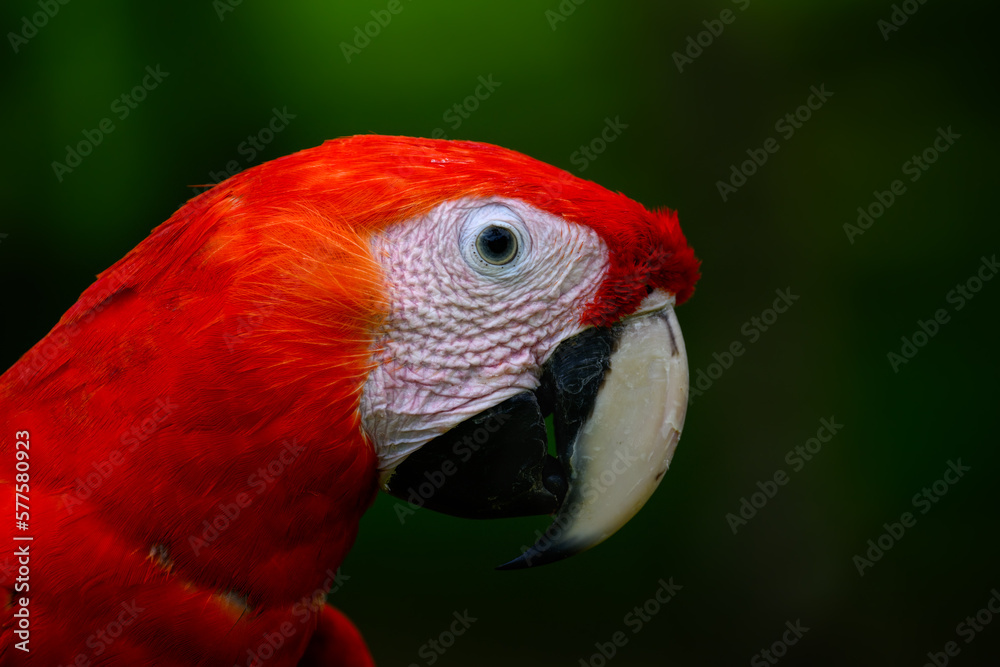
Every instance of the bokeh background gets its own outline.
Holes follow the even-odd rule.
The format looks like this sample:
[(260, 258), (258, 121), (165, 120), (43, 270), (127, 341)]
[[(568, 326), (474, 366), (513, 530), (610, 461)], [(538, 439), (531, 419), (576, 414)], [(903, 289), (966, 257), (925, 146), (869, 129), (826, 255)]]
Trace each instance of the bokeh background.
[[(399, 522), (395, 500), (381, 496), (367, 516), (333, 601), (358, 622), (379, 665), (604, 665), (596, 647), (621, 630), (627, 640), (608, 665), (772, 664), (759, 652), (781, 639), (788, 622), (810, 628), (779, 662), (806, 665), (924, 665), (951, 640), (961, 649), (950, 665), (1000, 665), (1000, 615), (970, 637), (957, 625), (984, 608), (1000, 581), (997, 509), (997, 332), (1000, 279), (985, 283), (959, 310), (954, 291), (1000, 250), (997, 226), (996, 4), (983, 2), (764, 1), (620, 2), (570, 0), (483, 2), (401, 0), (400, 11), (348, 61), (344, 49), (389, 2), (70, 2), (42, 22), (36, 1), (10, 0), (0, 5), (3, 155), (0, 165), (0, 366), (7, 368), (51, 327), (90, 282), (193, 194), (192, 187), (216, 182), (232, 160), (239, 169), (344, 135), (373, 133), (477, 139), (519, 150), (652, 205), (675, 207), (704, 268), (695, 298), (678, 310), (694, 375), (739, 340), (746, 350), (694, 400), (672, 469), (647, 507), (611, 541), (569, 561), (531, 571), (494, 572), (548, 523), (542, 518), (476, 523), (422, 511)], [(726, 517), (780, 469), (790, 479), (735, 535)], [(909, 362), (894, 369), (887, 357), (941, 308), (951, 317)], [(908, 510), (917, 520), (861, 577), (854, 559)], [(57, 175), (52, 165), (108, 116), (116, 126), (73, 171)], [(907, 188), (863, 234), (850, 238), (845, 228), (898, 178)], [(798, 472), (784, 458), (814, 435), (825, 417), (844, 427)], [(780, 148), (723, 199), (718, 184), (772, 136)], [(683, 588), (636, 632), (625, 617), (671, 578)], [(923, 515), (912, 500), (958, 460), (970, 469)], [(110, 105), (142, 81), (147, 65), (168, 74), (124, 119)], [(960, 135), (914, 182), (903, 165), (933, 144), (940, 128)], [(812, 85), (833, 93), (792, 135), (774, 124), (808, 101)], [(441, 656), (428, 646), (465, 610), (477, 621)], [(771, 306), (778, 288), (800, 298), (757, 336), (752, 321)], [(295, 116), (259, 150), (245, 143), (269, 124), (275, 109)], [(609, 121), (620, 128), (593, 160), (578, 152), (600, 136)], [(473, 100), (480, 77), (495, 82), (492, 92)]]

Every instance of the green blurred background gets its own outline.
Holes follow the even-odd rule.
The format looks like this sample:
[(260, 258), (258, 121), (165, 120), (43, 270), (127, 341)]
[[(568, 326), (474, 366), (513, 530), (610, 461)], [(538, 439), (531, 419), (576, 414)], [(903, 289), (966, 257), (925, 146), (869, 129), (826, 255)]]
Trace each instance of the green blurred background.
[[(517, 554), (545, 518), (476, 523), (420, 511), (400, 524), (393, 499), (381, 497), (367, 516), (333, 601), (359, 624), (379, 665), (603, 665), (594, 646), (626, 633), (611, 665), (770, 664), (758, 653), (782, 638), (787, 620), (810, 628), (780, 662), (807, 665), (922, 665), (951, 640), (961, 649), (951, 665), (1000, 664), (1000, 616), (970, 637), (955, 626), (984, 607), (1000, 580), (997, 514), (997, 315), (1000, 281), (987, 282), (960, 311), (946, 296), (997, 252), (996, 4), (981, 2), (906, 2), (913, 15), (886, 39), (878, 23), (894, 14), (889, 1), (633, 3), (401, 1), (401, 10), (348, 62), (343, 48), (388, 2), (183, 3), (69, 2), (34, 33), (22, 21), (41, 11), (36, 1), (10, 0), (0, 7), (3, 77), (0, 245), (1, 367), (8, 367), (49, 329), (99, 272), (115, 261), (232, 160), (245, 167), (343, 135), (374, 133), (476, 139), (526, 152), (653, 206), (675, 207), (704, 268), (695, 297), (679, 310), (693, 375), (739, 340), (746, 349), (691, 406), (681, 447), (662, 486), (642, 512), (609, 542), (569, 561), (531, 571), (496, 572), (492, 568)], [(943, 307), (951, 320), (896, 373), (886, 356)], [(780, 469), (791, 478), (734, 536), (726, 517)], [(908, 510), (917, 522), (861, 577), (853, 559)], [(771, 136), (781, 148), (724, 202), (717, 184)], [(51, 166), (107, 116), (116, 126), (81, 164), (58, 180)], [(907, 189), (853, 244), (844, 229), (897, 178)], [(832, 416), (844, 428), (798, 472), (784, 458)], [(636, 633), (624, 618), (670, 578), (684, 588)], [(902, 166), (949, 127), (961, 137), (912, 183)], [(922, 515), (911, 500), (959, 459), (971, 469)], [(168, 75), (122, 120), (110, 105), (158, 65)], [(808, 100), (811, 85), (834, 93), (790, 138), (774, 124)], [(779, 287), (801, 297), (755, 340), (745, 324), (771, 306)], [(442, 656), (423, 646), (466, 609), (477, 620)], [(268, 125), (275, 108), (295, 116), (255, 155), (242, 143)], [(586, 167), (576, 152), (599, 136), (608, 119), (627, 125)], [(475, 93), (481, 76), (500, 84), (464, 118), (447, 112)], [(674, 52), (697, 54), (679, 70)], [(688, 42), (703, 33), (701, 55)]]

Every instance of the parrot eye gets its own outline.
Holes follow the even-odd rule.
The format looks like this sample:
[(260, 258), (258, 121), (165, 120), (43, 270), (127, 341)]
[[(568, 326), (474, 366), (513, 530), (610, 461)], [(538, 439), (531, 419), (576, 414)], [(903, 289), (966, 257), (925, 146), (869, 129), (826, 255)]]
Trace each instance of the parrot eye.
[(466, 263), (475, 271), (485, 277), (504, 280), (513, 279), (521, 273), (522, 266), (531, 254), (531, 239), (524, 221), (517, 212), (504, 205), (490, 203), (485, 205), (471, 207), (466, 214), (459, 235), (459, 246)]
[(486, 228), (479, 233), (476, 242), (476, 249), (482, 259), (493, 265), (501, 265), (509, 263), (516, 257), (518, 250), (517, 238), (511, 230), (504, 227), (494, 225)]

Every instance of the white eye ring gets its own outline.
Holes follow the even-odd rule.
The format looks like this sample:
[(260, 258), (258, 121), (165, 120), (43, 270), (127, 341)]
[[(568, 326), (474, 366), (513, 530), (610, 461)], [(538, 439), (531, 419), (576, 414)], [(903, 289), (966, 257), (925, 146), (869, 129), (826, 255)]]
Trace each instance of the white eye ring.
[(530, 237), (522, 219), (511, 208), (498, 204), (488, 204), (473, 210), (466, 216), (460, 235), (460, 248), (464, 259), (468, 265), (478, 273), (486, 276), (501, 277), (512, 275), (530, 254)]

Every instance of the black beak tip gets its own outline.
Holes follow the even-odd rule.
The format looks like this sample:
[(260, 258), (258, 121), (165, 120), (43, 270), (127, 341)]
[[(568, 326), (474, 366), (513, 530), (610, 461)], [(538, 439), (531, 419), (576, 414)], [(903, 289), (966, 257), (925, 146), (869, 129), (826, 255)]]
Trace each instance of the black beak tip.
[(518, 570), (545, 565), (557, 562), (575, 555), (586, 549), (579, 548), (553, 548), (542, 550), (535, 547), (531, 547), (519, 556), (506, 563), (494, 568), (499, 571), (514, 570)]
[(498, 566), (494, 569), (500, 571), (517, 570), (531, 568), (531, 564), (525, 557), (526, 553), (522, 555), (512, 560)]

